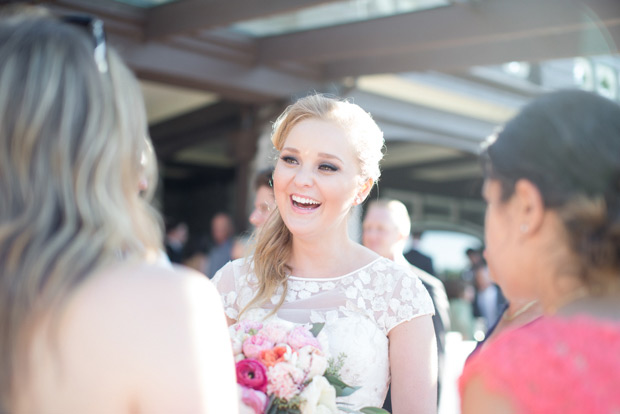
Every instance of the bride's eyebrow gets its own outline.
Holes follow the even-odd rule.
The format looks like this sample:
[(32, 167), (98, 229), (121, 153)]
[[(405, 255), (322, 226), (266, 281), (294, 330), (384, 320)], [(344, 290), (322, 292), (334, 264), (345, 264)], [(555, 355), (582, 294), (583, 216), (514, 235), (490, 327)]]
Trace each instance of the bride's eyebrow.
[(335, 155), (326, 153), (319, 153), (318, 155), (321, 157), (329, 159), (334, 159), (339, 161), (342, 163), (343, 163), (342, 159)]
[[(323, 153), (318, 153), (318, 156), (322, 158), (338, 160), (342, 163), (344, 163), (342, 159), (339, 157), (333, 154), (325, 153), (321, 152)], [(283, 147), (281, 151), (279, 152), (283, 152), (285, 151), (290, 152), (295, 154), (299, 154), (301, 152), (297, 149), (292, 147)]]

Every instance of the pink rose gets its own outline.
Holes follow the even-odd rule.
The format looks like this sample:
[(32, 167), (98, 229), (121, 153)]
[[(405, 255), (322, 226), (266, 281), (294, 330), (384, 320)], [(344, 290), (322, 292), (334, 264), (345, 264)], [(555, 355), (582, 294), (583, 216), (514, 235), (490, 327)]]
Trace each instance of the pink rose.
[(251, 359), (244, 359), (236, 363), (236, 367), (237, 383), (243, 386), (264, 392), (266, 391), (267, 383), (267, 374), (265, 366), (259, 361)]
[(268, 400), (267, 396), (265, 393), (249, 388), (239, 385), (239, 390), (241, 403), (242, 403), (240, 408), (242, 413), (264, 414)]
[(306, 327), (302, 325), (298, 325), (288, 334), (287, 342), (293, 349), (297, 350), (309, 345), (319, 349), (321, 349), (320, 343)]
[(270, 349), (274, 347), (274, 343), (267, 338), (259, 334), (250, 337), (244, 341), (242, 348), (244, 353), (247, 358), (257, 359), (260, 357), (261, 351)]

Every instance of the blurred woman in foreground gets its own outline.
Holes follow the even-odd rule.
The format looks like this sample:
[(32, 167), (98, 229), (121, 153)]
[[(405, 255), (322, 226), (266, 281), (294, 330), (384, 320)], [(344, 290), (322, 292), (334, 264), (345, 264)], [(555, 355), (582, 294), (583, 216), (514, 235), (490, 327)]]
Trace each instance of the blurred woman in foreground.
[(101, 21), (85, 17), (75, 17), (61, 21), (38, 12), (12, 12), (0, 19), (0, 411), (14, 413), (106, 413), (235, 412), (236, 390), (233, 364), (224, 315), (216, 291), (204, 276), (154, 264), (162, 243), (156, 215), (139, 193), (144, 172), (140, 156), (149, 154), (144, 107), (137, 82), (115, 52), (107, 49)]

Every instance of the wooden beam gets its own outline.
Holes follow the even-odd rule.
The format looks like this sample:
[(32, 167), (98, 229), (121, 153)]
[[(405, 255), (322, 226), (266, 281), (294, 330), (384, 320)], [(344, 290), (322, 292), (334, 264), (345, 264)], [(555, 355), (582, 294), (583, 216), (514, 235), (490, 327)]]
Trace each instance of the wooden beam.
[(270, 16), (341, 0), (262, 0), (258, 1), (236, 0), (185, 0), (163, 5), (150, 9), (148, 13), (146, 31), (148, 40), (159, 40), (182, 34), (189, 34), (204, 30), (227, 26), (237, 22)]
[(326, 65), (325, 74), (326, 79), (336, 79), (347, 76), (358, 76), (381, 73), (418, 72), (429, 70), (454, 71), (463, 71), (473, 66), (480, 66), (500, 64), (512, 61), (522, 61), (535, 62), (553, 59), (611, 54), (617, 54), (620, 43), (620, 18), (617, 24), (609, 25), (603, 32), (598, 26), (568, 32), (547, 34), (534, 37), (525, 37), (517, 39), (499, 39), (482, 44), (463, 45), (415, 51), (379, 57), (344, 60)]
[(295, 93), (320, 88), (323, 83), (264, 66), (251, 66), (237, 62), (226, 61), (214, 56), (199, 54), (194, 51), (155, 42), (144, 43), (117, 36), (111, 38), (111, 44), (116, 46), (129, 66), (140, 76), (150, 80), (162, 81), (168, 84), (195, 88), (220, 94), (224, 98), (232, 98), (245, 102), (257, 102), (290, 96)]
[(400, 15), (302, 32), (264, 38), (258, 41), (260, 62), (285, 61), (327, 62), (343, 60), (353, 62), (357, 59), (375, 59), (378, 67), (384, 56), (415, 54), (439, 55), (461, 49), (470, 50), (475, 47), (485, 49), (493, 45), (510, 46), (511, 42), (527, 41), (532, 45), (545, 37), (578, 34), (596, 27), (604, 31), (620, 23), (620, 3), (616, 0), (495, 0), (460, 3), (445, 7)]

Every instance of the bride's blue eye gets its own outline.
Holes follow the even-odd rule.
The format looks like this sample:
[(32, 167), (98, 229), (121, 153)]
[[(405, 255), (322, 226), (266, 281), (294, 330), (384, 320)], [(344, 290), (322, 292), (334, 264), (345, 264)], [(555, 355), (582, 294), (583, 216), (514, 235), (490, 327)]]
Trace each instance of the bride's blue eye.
[(296, 164), (297, 162), (297, 161), (294, 157), (288, 156), (284, 155), (286, 156), (281, 156), (280, 159), (284, 162), (288, 164)]
[(320, 170), (326, 171), (335, 172), (339, 170), (336, 166), (329, 164), (321, 164), (319, 167)]

